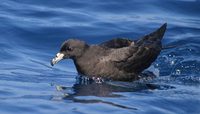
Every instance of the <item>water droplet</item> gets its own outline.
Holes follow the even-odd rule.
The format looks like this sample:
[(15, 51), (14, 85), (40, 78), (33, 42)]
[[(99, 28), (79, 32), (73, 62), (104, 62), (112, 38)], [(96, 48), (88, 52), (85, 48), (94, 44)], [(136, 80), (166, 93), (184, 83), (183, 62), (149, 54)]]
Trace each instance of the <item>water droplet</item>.
[(178, 69), (176, 69), (176, 74), (180, 74), (182, 72)]
[(173, 62), (172, 60), (171, 65), (174, 65), (174, 61)]

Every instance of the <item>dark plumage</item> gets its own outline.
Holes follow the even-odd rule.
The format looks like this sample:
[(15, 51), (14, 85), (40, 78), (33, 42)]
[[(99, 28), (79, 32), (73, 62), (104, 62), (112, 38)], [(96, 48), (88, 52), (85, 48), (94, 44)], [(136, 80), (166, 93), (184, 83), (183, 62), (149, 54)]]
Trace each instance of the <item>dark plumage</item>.
[(110, 79), (122, 81), (133, 81), (139, 79), (138, 77), (138, 73), (142, 72), (142, 71), (150, 66), (152, 62), (154, 62), (162, 49), (162, 43), (161, 41), (166, 29), (166, 23), (159, 28), (159, 29), (152, 33), (144, 36), (139, 39), (135, 40), (135, 41), (123, 38), (116, 38), (103, 43), (99, 45), (89, 45), (87, 44), (83, 41), (75, 39), (70, 39), (64, 42), (61, 46), (60, 51), (57, 55), (58, 56), (54, 58), (51, 63), (52, 66), (60, 60), (69, 58), (73, 59), (74, 63), (79, 74), (87, 75), (96, 77), (100, 77)]

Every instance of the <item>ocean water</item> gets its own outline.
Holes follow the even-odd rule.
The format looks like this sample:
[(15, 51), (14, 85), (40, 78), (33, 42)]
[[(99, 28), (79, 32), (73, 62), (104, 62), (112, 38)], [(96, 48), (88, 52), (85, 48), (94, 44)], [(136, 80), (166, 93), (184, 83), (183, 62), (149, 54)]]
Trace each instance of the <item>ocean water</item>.
[[(52, 114), (100, 114), (104, 113), (127, 114), (132, 113), (143, 114), (199, 114), (200, 112), (200, 12), (200, 0), (147, 0), (143, 1), (135, 0), (118, 1), (112, 0), (86, 0), (82, 1), (66, 0), (68, 1), (56, 0), (43, 1), (35, 0), (1, 0), (0, 7), (0, 104), (0, 114), (7, 114), (15, 113)], [(148, 69), (158, 76), (158, 78), (146, 81), (130, 82), (117, 82), (89, 83), (81, 79), (75, 79), (78, 75), (76, 69), (72, 60), (62, 60), (52, 67), (50, 62), (59, 50), (61, 44), (66, 40), (72, 38), (83, 40), (89, 44), (99, 44), (113, 38), (120, 37), (127, 38), (135, 40), (154, 31), (167, 21), (168, 25), (163, 41), (163, 46), (179, 45), (186, 44), (185, 46), (163, 50), (156, 60)]]

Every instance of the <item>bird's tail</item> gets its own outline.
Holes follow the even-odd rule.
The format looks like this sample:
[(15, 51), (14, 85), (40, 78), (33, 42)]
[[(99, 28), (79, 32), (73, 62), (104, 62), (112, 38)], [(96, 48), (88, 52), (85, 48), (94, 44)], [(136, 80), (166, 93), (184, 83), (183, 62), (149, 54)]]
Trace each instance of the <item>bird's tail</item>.
[(176, 45), (174, 46), (162, 47), (162, 49), (167, 49), (177, 47), (184, 46), (186, 45)]

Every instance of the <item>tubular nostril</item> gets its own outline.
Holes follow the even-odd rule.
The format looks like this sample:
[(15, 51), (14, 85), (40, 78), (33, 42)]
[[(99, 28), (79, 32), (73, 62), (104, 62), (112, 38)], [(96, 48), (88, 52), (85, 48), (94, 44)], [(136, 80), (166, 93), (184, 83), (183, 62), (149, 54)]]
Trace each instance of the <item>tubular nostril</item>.
[(57, 53), (56, 56), (57, 57), (61, 54), (59, 53)]

